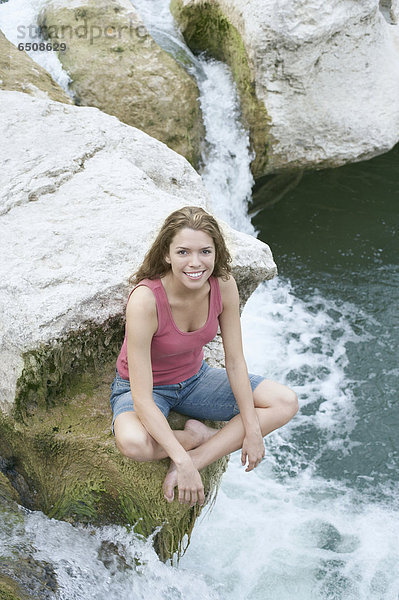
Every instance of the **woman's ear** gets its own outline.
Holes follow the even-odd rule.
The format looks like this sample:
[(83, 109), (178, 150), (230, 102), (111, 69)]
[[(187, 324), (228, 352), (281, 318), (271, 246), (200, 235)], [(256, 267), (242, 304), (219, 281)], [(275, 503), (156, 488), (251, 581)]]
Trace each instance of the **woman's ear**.
[(166, 263), (171, 264), (170, 256), (168, 255), (166, 255), (165, 258), (165, 262), (168, 262)]

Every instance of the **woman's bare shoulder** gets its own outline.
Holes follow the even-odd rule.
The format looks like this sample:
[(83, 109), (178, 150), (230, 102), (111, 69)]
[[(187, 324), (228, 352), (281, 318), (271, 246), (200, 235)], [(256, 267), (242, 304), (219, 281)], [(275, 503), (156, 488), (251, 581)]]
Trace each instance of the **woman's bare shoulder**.
[(234, 300), (238, 297), (238, 290), (236, 282), (233, 276), (231, 274), (228, 279), (223, 279), (222, 277), (218, 277), (218, 279), (221, 295), (223, 304), (224, 306), (226, 302)]
[(146, 286), (142, 285), (135, 288), (132, 292), (128, 301), (126, 312), (127, 318), (131, 316), (143, 318), (148, 318), (152, 319), (157, 317), (156, 300), (152, 290)]

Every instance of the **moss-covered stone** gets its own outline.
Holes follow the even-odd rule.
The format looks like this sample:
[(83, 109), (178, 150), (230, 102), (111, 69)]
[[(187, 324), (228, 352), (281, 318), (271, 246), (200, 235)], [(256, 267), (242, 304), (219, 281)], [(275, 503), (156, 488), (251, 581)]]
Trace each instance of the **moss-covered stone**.
[(211, 56), (226, 63), (230, 66), (240, 97), (244, 123), (249, 129), (252, 148), (256, 155), (251, 165), (252, 172), (256, 178), (264, 174), (267, 161), (267, 140), (269, 128), (269, 120), (264, 103), (258, 100), (256, 95), (254, 70), (239, 32), (230, 22), (220, 9), (217, 2), (206, 2), (185, 6), (181, 0), (171, 0), (170, 10), (179, 24), (187, 44), (193, 52), (205, 51)]
[(21, 592), (19, 591), (16, 583), (12, 579), (5, 577), (0, 574), (0, 600), (26, 600), (26, 596), (23, 596)]
[(23, 92), (35, 96), (46, 95), (53, 100), (69, 104), (71, 103), (71, 99), (57, 83), (52, 78), (48, 72), (32, 60), (28, 54), (24, 51), (20, 51), (0, 32), (0, 89), (5, 90), (11, 90)]
[[(25, 412), (23, 423), (4, 415), (0, 416), (0, 455), (9, 467), (5, 472), (28, 508), (41, 510), (50, 517), (67, 521), (100, 525), (113, 523), (134, 527), (135, 531), (147, 537), (158, 527), (162, 527), (155, 538), (155, 548), (162, 559), (170, 558), (175, 553), (182, 553), (185, 535), (189, 538), (200, 508), (190, 508), (175, 502), (169, 505), (162, 496), (162, 483), (168, 468), (168, 460), (145, 463), (134, 462), (122, 456), (116, 449), (111, 429), (111, 412), (109, 406), (110, 383), (113, 378), (114, 362), (101, 371), (75, 378), (72, 397), (70, 388), (62, 395), (56, 396), (52, 406), (40, 401), (29, 415)], [(223, 459), (205, 469), (202, 474), (207, 502), (211, 501), (219, 479), (227, 464), (227, 459)], [(182, 428), (186, 418), (173, 414), (170, 421), (173, 428)]]
[(116, 356), (122, 344), (124, 332), (124, 324), (119, 315), (102, 324), (92, 323), (85, 323), (77, 330), (72, 331), (66, 336), (50, 343), (44, 344), (34, 350), (27, 352), (23, 355), (24, 367), (21, 375), (17, 383), (14, 416), (22, 422), (39, 409), (45, 409), (54, 405), (60, 395), (68, 393), (72, 396), (78, 392), (85, 392), (89, 395), (93, 393), (93, 383), (97, 373), (103, 369), (103, 365), (109, 362)]
[(52, 40), (66, 43), (66, 50), (59, 53), (59, 59), (72, 80), (70, 87), (74, 94), (76, 105), (94, 106), (107, 113), (116, 116), (123, 122), (138, 128), (166, 144), (196, 166), (200, 158), (200, 147), (203, 136), (202, 117), (198, 100), (199, 92), (195, 81), (170, 55), (160, 48), (150, 35), (133, 7), (127, 12), (126, 5), (116, 0), (81, 0), (82, 7), (68, 7), (68, 1), (65, 6), (48, 4), (44, 8), (39, 21), (44, 35)]
[[(16, 508), (16, 504), (20, 501), (20, 499), (16, 491), (12, 486), (6, 476), (0, 471), (0, 511), (2, 506), (4, 506)], [(0, 457), (0, 469), (4, 469), (6, 465), (4, 461)]]

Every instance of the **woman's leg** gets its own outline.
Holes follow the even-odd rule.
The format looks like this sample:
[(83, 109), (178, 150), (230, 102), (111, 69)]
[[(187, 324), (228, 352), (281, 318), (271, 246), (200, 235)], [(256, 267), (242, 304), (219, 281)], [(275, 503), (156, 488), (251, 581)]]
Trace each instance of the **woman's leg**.
[[(287, 423), (298, 412), (298, 403), (296, 394), (286, 386), (269, 380), (263, 380), (255, 389), (253, 393), (254, 403), (263, 436)], [(230, 420), (226, 425), (213, 436), (199, 446), (189, 452), (195, 466), (199, 471), (223, 456), (241, 448), (245, 434), (241, 416), (237, 415)], [(175, 487), (177, 483), (176, 469), (172, 463), (164, 483), (164, 495), (169, 502), (173, 501)]]
[[(131, 411), (127, 411), (118, 415), (115, 420), (114, 427), (116, 444), (120, 452), (127, 457), (137, 461), (146, 461), (162, 459), (168, 457), (163, 448), (153, 439), (144, 427), (135, 412)], [(188, 419), (183, 430), (174, 430), (173, 433), (185, 450), (190, 450), (203, 443), (218, 431), (206, 426), (199, 421), (192, 419)]]

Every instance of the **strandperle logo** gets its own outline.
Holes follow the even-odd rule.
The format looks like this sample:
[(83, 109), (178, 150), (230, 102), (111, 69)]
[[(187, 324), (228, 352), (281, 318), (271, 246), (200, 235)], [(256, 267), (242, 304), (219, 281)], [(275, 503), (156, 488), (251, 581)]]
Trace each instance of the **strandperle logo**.
[(32, 40), (36, 39), (39, 40), (48, 39), (60, 41), (71, 41), (74, 39), (87, 39), (91, 45), (98, 39), (104, 37), (106, 38), (120, 40), (134, 37), (143, 39), (148, 36), (148, 32), (144, 25), (135, 23), (132, 21), (127, 25), (108, 25), (104, 26), (93, 24), (88, 25), (87, 19), (83, 19), (83, 22), (73, 28), (71, 25), (39, 25), (41, 26), (30, 24), (29, 26), (21, 25), (17, 26), (17, 36), (18, 40), (22, 40), (27, 39)]

